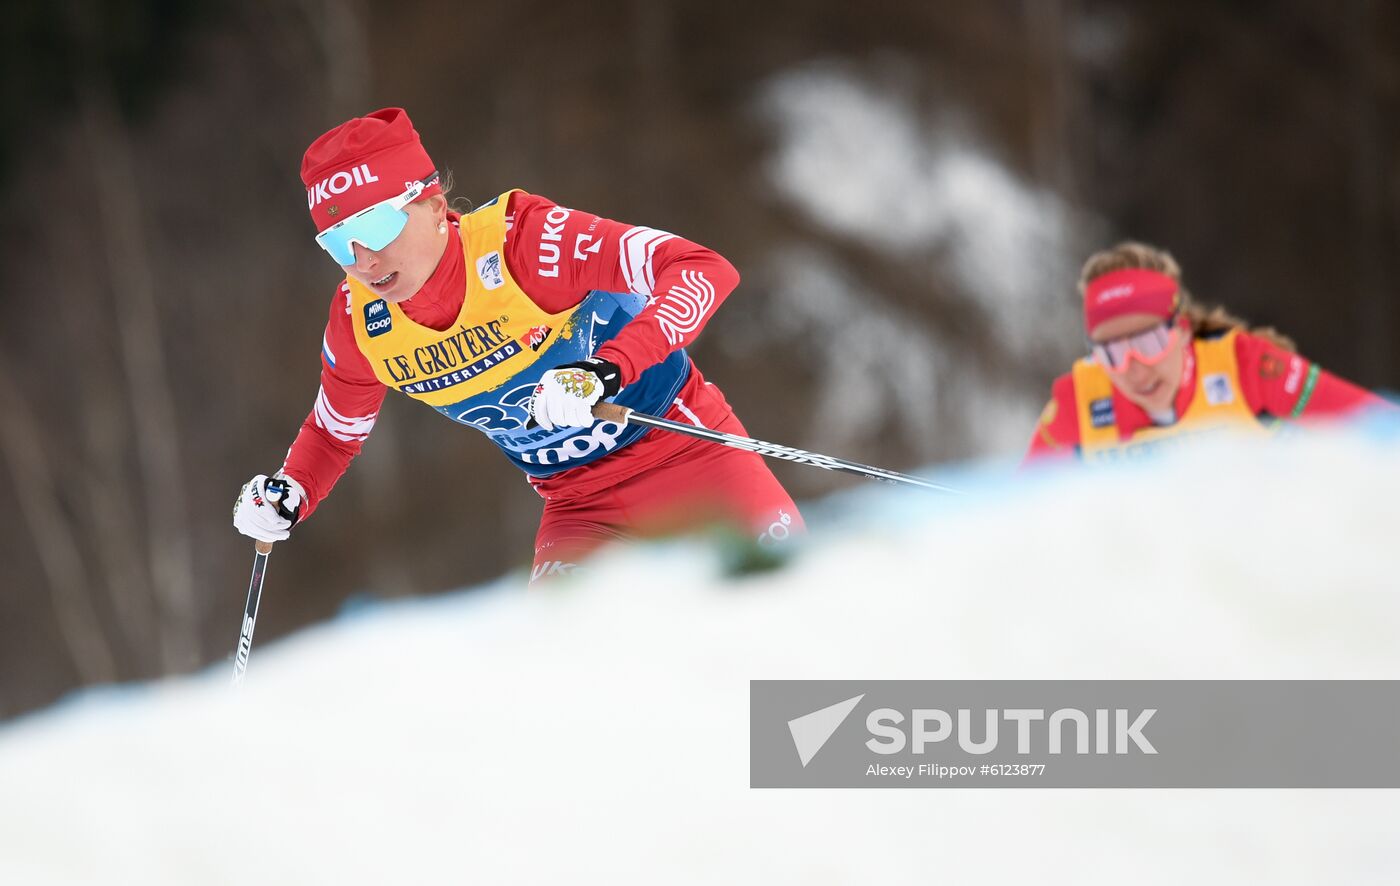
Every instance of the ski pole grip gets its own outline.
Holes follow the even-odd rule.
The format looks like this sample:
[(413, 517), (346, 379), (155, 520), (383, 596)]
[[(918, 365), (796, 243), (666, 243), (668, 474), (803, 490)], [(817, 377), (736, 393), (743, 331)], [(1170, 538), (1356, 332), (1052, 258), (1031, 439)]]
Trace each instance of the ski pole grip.
[[(264, 488), (264, 493), (269, 503), (273, 505), (280, 515), (289, 520), (294, 524), (299, 516), (297, 512), (288, 510), (282, 502), (288, 491), (288, 487), (285, 481), (278, 477), (274, 477), (269, 479)], [(266, 555), (272, 551), (273, 543), (259, 540), (254, 542), (257, 554)]]
[(598, 402), (592, 408), (592, 414), (596, 419), (613, 422), (619, 424), (627, 424), (631, 409), (609, 402)]

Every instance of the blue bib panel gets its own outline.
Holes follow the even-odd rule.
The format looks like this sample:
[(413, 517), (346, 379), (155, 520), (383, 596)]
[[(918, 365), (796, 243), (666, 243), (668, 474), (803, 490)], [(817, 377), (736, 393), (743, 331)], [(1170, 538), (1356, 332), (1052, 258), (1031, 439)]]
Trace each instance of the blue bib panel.
[[(594, 461), (639, 439), (648, 429), (634, 425), (626, 426), (600, 420), (591, 427), (547, 430), (537, 426), (526, 430), (528, 402), (543, 373), (552, 367), (589, 358), (605, 342), (615, 337), (645, 306), (647, 297), (633, 294), (593, 291), (575, 308), (568, 321), (575, 333), (567, 338), (559, 336), (505, 383), (451, 404), (434, 406), (447, 417), (483, 431), (517, 467), (531, 476), (544, 478)], [(646, 370), (611, 401), (644, 413), (664, 416), (689, 377), (691, 362), (683, 348)]]

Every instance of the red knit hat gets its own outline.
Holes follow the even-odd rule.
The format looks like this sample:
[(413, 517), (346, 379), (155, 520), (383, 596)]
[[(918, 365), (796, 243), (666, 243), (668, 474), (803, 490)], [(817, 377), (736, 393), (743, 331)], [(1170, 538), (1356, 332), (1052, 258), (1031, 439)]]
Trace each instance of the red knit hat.
[(1090, 332), (1100, 324), (1115, 317), (1129, 314), (1142, 313), (1169, 319), (1179, 308), (1179, 287), (1177, 281), (1167, 274), (1147, 269), (1129, 268), (1106, 273), (1090, 280), (1085, 291), (1084, 309), (1086, 331)]
[[(345, 122), (317, 138), (304, 153), (301, 169), (301, 178), (307, 189), (308, 206), (319, 233), (338, 221), (375, 203), (402, 194), (412, 182), (425, 180), (436, 168), (424, 148), (406, 112), (401, 108), (387, 108)], [(419, 199), (441, 193), (440, 183), (435, 179), (423, 192)]]

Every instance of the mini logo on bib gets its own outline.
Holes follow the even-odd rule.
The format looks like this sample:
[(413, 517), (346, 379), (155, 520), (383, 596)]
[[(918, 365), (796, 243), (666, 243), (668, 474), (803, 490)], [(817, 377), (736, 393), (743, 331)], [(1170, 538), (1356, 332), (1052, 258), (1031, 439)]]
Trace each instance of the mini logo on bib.
[(375, 337), (391, 330), (392, 317), (388, 310), (386, 302), (381, 298), (365, 305), (364, 312), (366, 331), (369, 337)]
[(1234, 402), (1234, 392), (1227, 373), (1217, 373), (1204, 376), (1202, 382), (1206, 400), (1209, 405), (1215, 406), (1228, 404)]
[(503, 286), (505, 282), (501, 267), (501, 257), (499, 251), (490, 253), (479, 258), (476, 263), (477, 273), (486, 289), (493, 290)]
[(1108, 397), (1094, 400), (1089, 404), (1089, 408), (1092, 428), (1100, 428), (1110, 426), (1115, 423), (1115, 417), (1112, 398)]

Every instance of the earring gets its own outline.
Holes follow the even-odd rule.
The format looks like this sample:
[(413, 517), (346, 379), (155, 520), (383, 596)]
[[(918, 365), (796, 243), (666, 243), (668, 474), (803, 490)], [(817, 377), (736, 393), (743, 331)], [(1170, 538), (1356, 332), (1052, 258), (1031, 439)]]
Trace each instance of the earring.
[(443, 234), (447, 233), (447, 226), (445, 221), (440, 223), (437, 230), (439, 234)]

